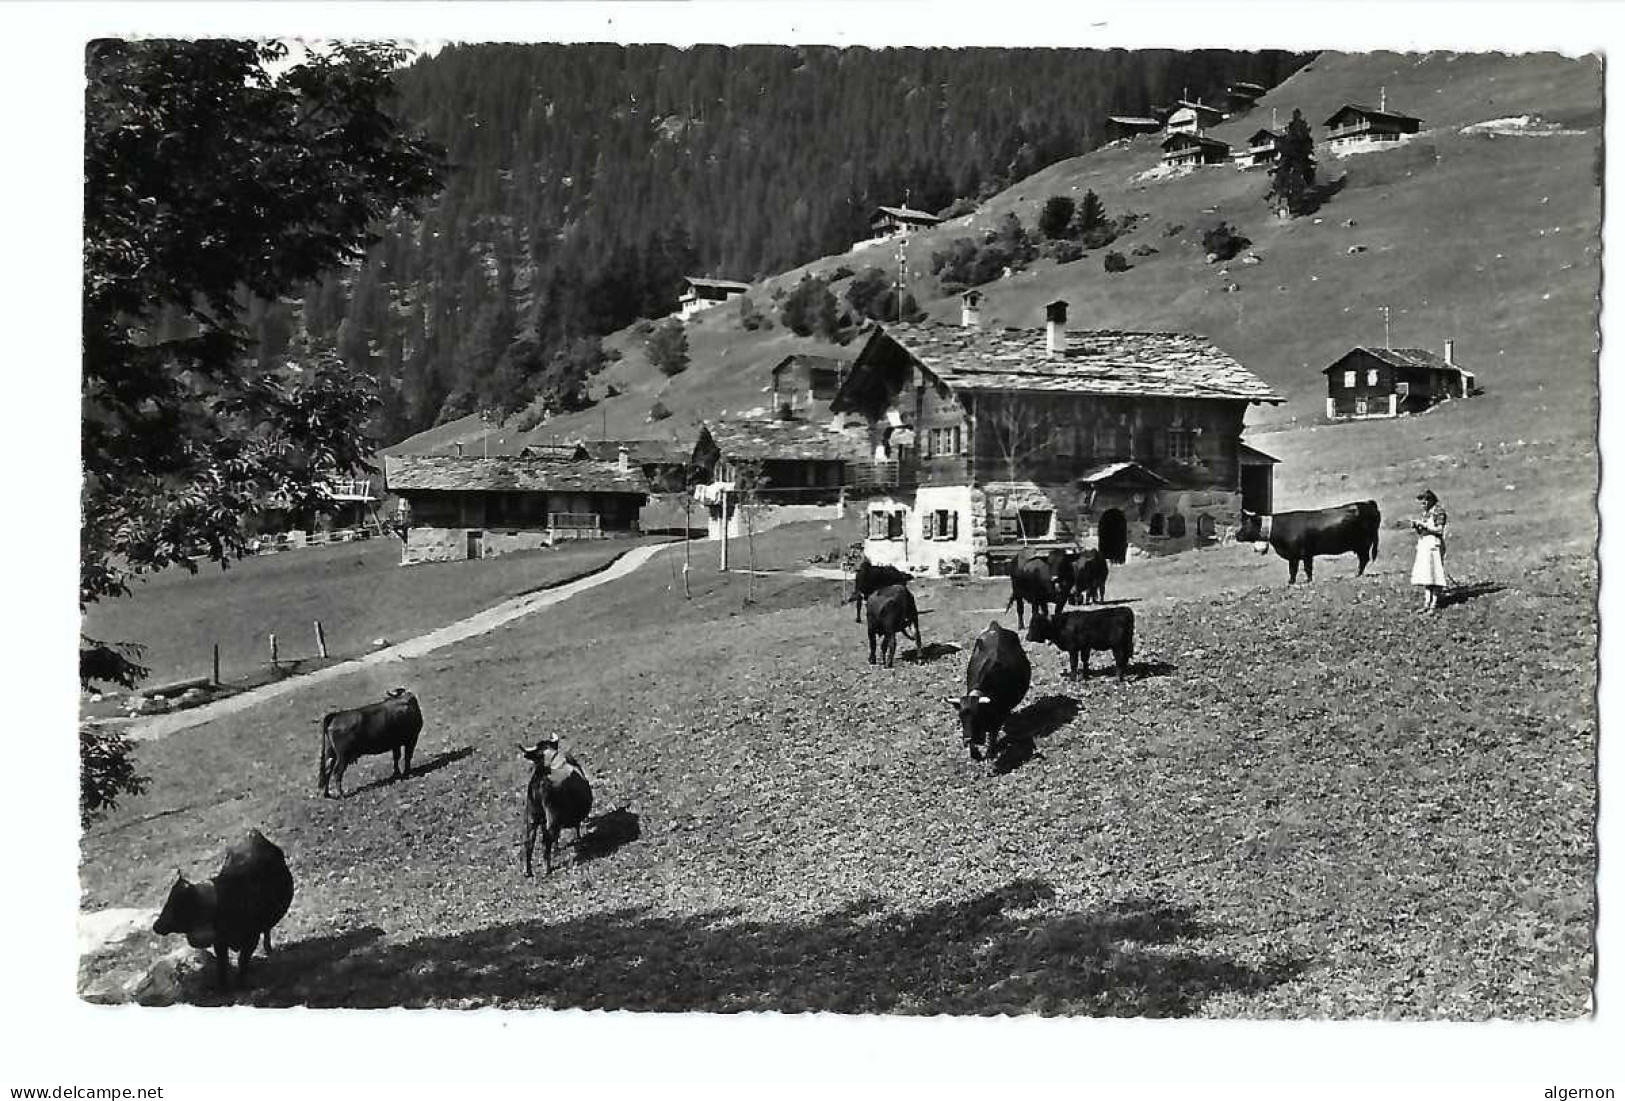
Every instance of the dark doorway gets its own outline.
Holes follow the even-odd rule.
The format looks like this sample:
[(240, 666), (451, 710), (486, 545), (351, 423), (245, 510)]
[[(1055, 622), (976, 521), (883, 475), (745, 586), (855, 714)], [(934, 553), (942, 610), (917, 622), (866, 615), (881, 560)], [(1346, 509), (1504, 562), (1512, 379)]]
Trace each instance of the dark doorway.
[(1256, 465), (1248, 464), (1241, 467), (1242, 508), (1250, 512), (1267, 515), (1273, 513), (1273, 470), (1271, 466), (1263, 464)]
[(1125, 563), (1127, 547), (1127, 528), (1125, 515), (1121, 510), (1113, 508), (1105, 511), (1100, 518), (1098, 530), (1098, 548), (1107, 561), (1116, 564)]
[(482, 557), (483, 532), (478, 530), (468, 530), (467, 535), (467, 559), (476, 560)]

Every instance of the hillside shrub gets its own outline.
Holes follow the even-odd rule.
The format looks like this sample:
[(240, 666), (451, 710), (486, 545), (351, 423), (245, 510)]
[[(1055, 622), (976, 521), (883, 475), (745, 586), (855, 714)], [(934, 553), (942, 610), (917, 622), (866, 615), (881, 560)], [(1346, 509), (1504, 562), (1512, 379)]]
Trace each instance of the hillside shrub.
[(971, 197), (958, 197), (941, 212), (940, 216), (945, 220), (961, 217), (967, 214), (972, 213), (977, 209), (978, 203), (976, 199)]
[(649, 421), (660, 421), (668, 418), (672, 415), (671, 412), (661, 401), (657, 400), (650, 408), (648, 415)]
[(1109, 273), (1117, 273), (1129, 270), (1131, 266), (1121, 252), (1110, 251), (1105, 254), (1103, 264), (1104, 270)]
[(1184, 231), (1185, 227), (1183, 223), (1174, 223), (1165, 227), (1163, 231), (1163, 237), (1170, 238), (1177, 236)]
[(1064, 240), (1056, 242), (1052, 242), (1048, 252), (1058, 264), (1065, 264), (1077, 261), (1083, 256), (1085, 251), (1082, 245), (1078, 242), (1070, 240)]
[(1136, 257), (1143, 257), (1156, 254), (1160, 251), (1155, 247), (1145, 243), (1136, 245), (1131, 251), (1131, 254)]
[(1048, 240), (1059, 240), (1070, 236), (1070, 229), (1076, 210), (1076, 203), (1069, 196), (1051, 196), (1046, 200), (1038, 220), (1038, 230)]
[(841, 331), (838, 302), (823, 280), (809, 275), (804, 277), (794, 290), (784, 300), (780, 313), (781, 321), (797, 335), (805, 337), (816, 334), (834, 341)]
[(1243, 236), (1225, 221), (1221, 221), (1203, 231), (1201, 242), (1210, 262), (1222, 262), (1230, 260), (1251, 244), (1250, 240)]
[(836, 267), (828, 276), (828, 281), (833, 282), (852, 277), (855, 271), (849, 266), (843, 264)]
[(1039, 245), (1028, 233), (1014, 214), (1006, 214), (980, 244), (969, 238), (957, 238), (951, 241), (947, 250), (932, 253), (932, 270), (946, 294), (949, 285), (960, 289), (989, 283), (999, 278), (1008, 270), (1021, 270), (1039, 254)]
[(772, 322), (759, 309), (750, 295), (744, 295), (740, 297), (738, 310), (741, 327), (747, 331), (756, 331), (772, 327)]
[(646, 340), (645, 351), (650, 363), (669, 378), (684, 372), (689, 367), (689, 348), (685, 330), (681, 321), (674, 318), (658, 325)]
[(1075, 214), (1068, 235), (1075, 238), (1083, 239), (1091, 232), (1107, 226), (1108, 220), (1104, 205), (1093, 190), (1087, 190), (1081, 203), (1077, 205)]

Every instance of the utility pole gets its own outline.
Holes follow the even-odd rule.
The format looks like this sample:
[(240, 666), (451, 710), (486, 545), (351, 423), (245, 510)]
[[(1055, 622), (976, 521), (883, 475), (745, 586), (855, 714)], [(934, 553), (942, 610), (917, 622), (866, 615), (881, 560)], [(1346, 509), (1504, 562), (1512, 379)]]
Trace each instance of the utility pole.
[(1385, 339), (1384, 344), (1385, 348), (1391, 348), (1390, 323), (1390, 310), (1389, 306), (1385, 305), (1380, 308), (1384, 316), (1384, 331)]
[(720, 492), (721, 510), (721, 545), (720, 568), (723, 573), (728, 571), (728, 553), (729, 549), (728, 536), (729, 517), (728, 512), (728, 494), (725, 489)]

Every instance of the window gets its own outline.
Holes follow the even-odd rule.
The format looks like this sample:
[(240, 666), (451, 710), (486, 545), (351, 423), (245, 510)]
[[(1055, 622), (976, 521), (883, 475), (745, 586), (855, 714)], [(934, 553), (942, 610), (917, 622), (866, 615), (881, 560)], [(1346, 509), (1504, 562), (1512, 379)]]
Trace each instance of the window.
[(868, 513), (868, 538), (874, 540), (900, 540), (905, 538), (904, 529), (906, 510), (891, 510), (877, 509)]
[(940, 540), (952, 540), (957, 538), (957, 512), (949, 509), (938, 509), (926, 514), (925, 521), (925, 538)]
[(1376, 386), (1378, 383), (1378, 371), (1375, 367), (1367, 370), (1366, 382), (1368, 386)]
[(1357, 399), (1355, 403), (1355, 416), (1366, 416), (1368, 412), (1368, 402), (1364, 399)]
[(1054, 514), (1051, 510), (1041, 510), (1021, 509), (1018, 513), (1019, 530), (1025, 538), (1049, 538)]
[(1168, 444), (1168, 458), (1174, 462), (1189, 463), (1194, 459), (1194, 433), (1188, 429), (1170, 429), (1167, 434)]
[(1162, 514), (1158, 513), (1153, 515), (1150, 519), (1148, 527), (1148, 532), (1150, 536), (1159, 537), (1165, 535), (1165, 520)]
[(957, 426), (949, 428), (934, 428), (927, 431), (926, 438), (929, 456), (953, 456), (961, 453), (961, 429)]
[(1167, 532), (1169, 538), (1183, 538), (1187, 532), (1187, 525), (1184, 516), (1176, 512), (1168, 517)]
[(1216, 538), (1216, 524), (1211, 514), (1203, 513), (1197, 518), (1196, 531), (1198, 540), (1205, 542), (1213, 542)]
[(1353, 389), (1356, 385), (1356, 372), (1352, 370), (1348, 370), (1344, 372), (1344, 389)]

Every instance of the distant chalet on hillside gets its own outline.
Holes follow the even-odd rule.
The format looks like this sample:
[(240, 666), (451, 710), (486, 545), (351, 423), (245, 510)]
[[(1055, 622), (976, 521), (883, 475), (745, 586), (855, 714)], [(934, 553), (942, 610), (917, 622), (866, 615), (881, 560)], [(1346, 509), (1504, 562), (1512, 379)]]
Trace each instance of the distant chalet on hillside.
[(1118, 136), (1132, 136), (1140, 134), (1151, 134), (1160, 131), (1163, 125), (1158, 119), (1151, 117), (1110, 115), (1108, 121)]
[(639, 511), (648, 498), (648, 487), (642, 473), (627, 464), (512, 456), (385, 455), (384, 462), (387, 489), (406, 501), (407, 528), (401, 564), (484, 558), (520, 550), (550, 546), (561, 540), (635, 535), (639, 530)]
[(1185, 133), (1192, 134), (1199, 134), (1208, 127), (1218, 124), (1225, 118), (1224, 112), (1213, 106), (1199, 102), (1181, 100), (1176, 103), (1174, 111), (1167, 118), (1166, 129), (1171, 134)]
[(1123, 562), (1131, 545), (1148, 550), (1175, 550), (1216, 539), (1239, 507), (1270, 509), (1274, 460), (1240, 443), (1247, 406), (1282, 401), (1268, 386), (1204, 337), (1181, 333), (1066, 330), (1066, 302), (1046, 306), (1046, 328), (984, 330), (967, 302), (966, 324), (904, 324), (875, 326), (830, 408), (864, 418), (876, 468), (885, 463), (890, 477), (882, 493), (868, 502), (869, 522), (865, 550), (871, 561), (945, 572), (964, 569), (983, 576), (1007, 563), (1020, 547), (1077, 544), (1097, 547), (1112, 561)]
[(1247, 147), (1233, 154), (1238, 168), (1249, 169), (1270, 166), (1280, 157), (1280, 144), (1284, 139), (1284, 134), (1277, 130), (1264, 128), (1257, 131), (1249, 138)]
[(816, 402), (828, 402), (833, 399), (849, 367), (849, 362), (835, 357), (806, 354), (794, 354), (784, 357), (772, 370), (773, 409), (793, 412), (806, 409)]
[(1164, 165), (1175, 167), (1222, 164), (1228, 163), (1230, 156), (1230, 146), (1225, 142), (1192, 133), (1183, 132), (1171, 134), (1162, 144), (1162, 161)]
[(863, 436), (823, 423), (766, 418), (706, 421), (701, 427), (690, 461), (698, 482), (693, 495), (708, 507), (708, 537), (721, 538), (725, 523), (730, 537), (745, 533), (738, 512), (740, 467), (746, 463), (760, 464), (761, 480), (757, 495), (758, 509), (752, 521), (756, 531), (794, 520), (829, 520), (844, 515), (845, 487), (854, 474), (850, 466), (862, 466), (867, 450)]
[(531, 443), (522, 445), (517, 453), (520, 457), (527, 458), (544, 459), (562, 462), (582, 460), (592, 458), (586, 447), (579, 443)]
[(1357, 104), (1345, 104), (1322, 124), (1328, 129), (1324, 140), (1327, 148), (1335, 153), (1355, 151), (1361, 148), (1386, 143), (1396, 143), (1419, 132), (1421, 120), (1405, 114)]
[(1330, 420), (1384, 418), (1421, 412), (1444, 400), (1467, 397), (1479, 392), (1474, 374), (1454, 363), (1454, 341), (1445, 341), (1443, 357), (1426, 350), (1356, 347), (1322, 370), (1327, 377), (1326, 417)]
[(685, 321), (697, 313), (736, 298), (748, 292), (750, 284), (733, 281), (692, 276), (686, 278), (679, 299), (678, 316)]
[(907, 235), (916, 230), (928, 228), (941, 224), (943, 219), (931, 214), (904, 206), (879, 206), (870, 218), (870, 235), (868, 239), (854, 243), (853, 250), (870, 247), (878, 243)]

